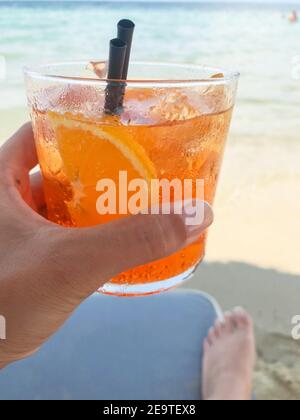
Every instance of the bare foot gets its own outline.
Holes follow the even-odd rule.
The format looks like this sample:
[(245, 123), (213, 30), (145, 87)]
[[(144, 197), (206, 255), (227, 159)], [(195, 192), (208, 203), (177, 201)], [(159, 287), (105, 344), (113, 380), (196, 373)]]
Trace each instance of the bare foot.
[(223, 321), (217, 321), (215, 325), (210, 331), (204, 345), (203, 395), (205, 400), (251, 400), (253, 373), (256, 355), (255, 348), (255, 341), (253, 329), (253, 323), (249, 315), (242, 308), (237, 308), (233, 312), (225, 314)]

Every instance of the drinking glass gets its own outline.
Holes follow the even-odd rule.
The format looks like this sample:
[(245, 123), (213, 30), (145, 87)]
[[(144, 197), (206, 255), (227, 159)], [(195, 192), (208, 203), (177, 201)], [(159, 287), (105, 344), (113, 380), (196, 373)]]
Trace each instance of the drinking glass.
[[(193, 65), (142, 63), (131, 63), (129, 77), (126, 82), (106, 80), (106, 62), (75, 62), (44, 65), (25, 69), (25, 75), (28, 97), (40, 167), (43, 177), (48, 216), (50, 220), (63, 226), (77, 228), (109, 223), (122, 217), (129, 217), (135, 213), (128, 208), (130, 203), (138, 207), (133, 185), (143, 185), (151, 196), (147, 205), (167, 204), (179, 198), (199, 198), (213, 205), (225, 144), (233, 111), (238, 80), (238, 73), (217, 68)], [(192, 275), (204, 256), (206, 233), (196, 242), (168, 257), (127, 271), (112, 279), (100, 289), (101, 293), (130, 296), (155, 293), (175, 287)], [(118, 85), (124, 93), (119, 111), (114, 116), (105, 109), (110, 89), (118, 89)], [(107, 194), (110, 186), (115, 195), (110, 199)], [(156, 194), (152, 193), (156, 184)]]

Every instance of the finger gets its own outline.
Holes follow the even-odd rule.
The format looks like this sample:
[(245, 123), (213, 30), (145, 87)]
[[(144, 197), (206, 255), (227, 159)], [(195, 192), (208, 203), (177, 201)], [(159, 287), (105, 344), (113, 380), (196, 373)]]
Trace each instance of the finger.
[(27, 123), (21, 127), (19, 131), (14, 134), (0, 149), (0, 161), (4, 163), (10, 168), (19, 173), (20, 170), (24, 171), (24, 169), (28, 172), (37, 165), (38, 162), (31, 123)]
[(40, 172), (37, 172), (30, 176), (30, 182), (32, 198), (36, 208), (38, 211), (43, 210), (44, 210), (46, 205), (45, 203), (45, 199), (43, 185), (43, 180), (42, 176)]
[[(58, 251), (65, 267), (69, 267), (73, 276), (78, 278), (77, 290), (86, 295), (91, 294), (106, 282), (120, 273), (135, 267), (164, 258), (195, 242), (213, 221), (213, 214), (210, 206), (206, 203), (202, 203), (204, 216), (199, 225), (189, 226), (188, 221), (189, 210), (186, 206), (181, 215), (172, 213), (168, 215), (139, 215), (126, 218), (97, 227), (85, 229), (64, 229), (64, 237), (59, 240)], [(75, 285), (70, 285), (74, 291)]]
[[(15, 214), (27, 221), (30, 220), (24, 217), (24, 213), (34, 221), (38, 220), (43, 221), (44, 219), (37, 219), (38, 215), (34, 212), (29, 213), (31, 209), (38, 210), (32, 195), (29, 172), (33, 168), (37, 165), (38, 160), (36, 152), (31, 123), (27, 123), (21, 127), (19, 131), (12, 136), (0, 149), (0, 189), (4, 188), (6, 192), (2, 198), (2, 202), (6, 201), (6, 206), (10, 206), (16, 211)], [(39, 191), (38, 179), (36, 178), (33, 183), (33, 188), (38, 204), (39, 204), (42, 197)]]

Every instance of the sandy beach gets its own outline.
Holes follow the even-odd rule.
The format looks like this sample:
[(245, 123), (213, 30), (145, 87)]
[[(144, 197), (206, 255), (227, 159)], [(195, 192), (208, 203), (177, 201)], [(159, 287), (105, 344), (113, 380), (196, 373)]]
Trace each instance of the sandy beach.
[[(255, 319), (258, 355), (254, 391), (257, 399), (278, 400), (300, 400), (300, 342), (291, 338), (292, 318), (300, 313), (300, 268), (299, 249), (300, 227), (300, 169), (299, 162), (300, 150), (299, 135), (300, 131), (299, 104), (300, 82), (292, 77), (292, 57), (300, 54), (299, 44), (300, 24), (288, 25), (282, 17), (283, 10), (243, 9), (230, 12), (216, 8), (208, 9), (202, 14), (174, 7), (166, 14), (149, 6), (149, 13), (157, 26), (152, 32), (158, 34), (156, 39), (147, 39), (147, 21), (144, 10), (132, 5), (126, 10), (144, 30), (140, 37), (140, 45), (134, 52), (136, 59), (141, 60), (192, 62), (214, 64), (226, 67), (238, 68), (242, 74), (238, 99), (227, 147), (215, 205), (215, 222), (209, 233), (206, 259), (193, 279), (183, 287), (205, 291), (216, 298), (225, 311), (239, 305), (245, 307)], [(107, 52), (98, 40), (89, 37), (98, 30), (98, 22), (103, 21), (103, 37), (110, 32), (110, 25), (105, 22), (117, 21), (120, 12), (112, 7), (106, 10), (107, 19), (103, 19), (102, 10), (74, 10), (72, 19), (64, 20), (63, 9), (59, 14), (50, 7), (37, 9), (36, 21), (45, 23), (45, 37), (40, 43), (39, 34), (41, 28), (31, 29), (30, 9), (19, 10), (23, 27), (15, 34), (10, 32), (15, 25), (9, 22), (11, 14), (9, 10), (3, 11), (7, 16), (6, 39), (1, 47), (14, 77), (5, 84), (0, 81), (3, 96), (0, 100), (0, 145), (22, 123), (29, 119), (25, 104), (25, 93), (21, 72), (22, 65), (32, 62), (59, 60), (66, 55), (64, 44), (69, 46), (68, 59), (82, 58), (78, 51), (82, 51), (90, 58)], [(79, 41), (69, 25), (74, 21), (82, 23), (82, 35)], [(26, 54), (24, 53), (23, 38), (36, 40)], [(205, 28), (205, 38), (202, 32), (194, 33), (191, 28)], [(176, 29), (170, 23), (170, 19), (181, 21)], [(179, 44), (170, 51), (169, 46), (175, 38)], [(159, 29), (171, 26), (172, 30), (164, 31), (159, 35)], [(143, 50), (154, 51), (150, 58)], [(56, 23), (59, 29), (53, 33)], [(243, 37), (239, 36), (243, 27)]]

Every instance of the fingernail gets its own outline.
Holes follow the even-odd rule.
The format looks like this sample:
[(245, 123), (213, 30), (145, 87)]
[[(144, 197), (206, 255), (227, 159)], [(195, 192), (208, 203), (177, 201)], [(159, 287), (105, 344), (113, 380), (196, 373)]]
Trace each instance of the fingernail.
[(170, 212), (181, 216), (183, 220), (186, 227), (187, 238), (186, 241), (186, 245), (190, 245), (198, 240), (203, 232), (212, 224), (214, 218), (212, 209), (210, 205), (206, 202), (202, 201), (198, 199), (190, 199), (182, 201), (176, 201), (172, 203), (161, 204), (151, 207), (151, 214), (169, 214)]
[(183, 216), (186, 227), (187, 235), (187, 246), (197, 241), (200, 237), (203, 232), (212, 224), (213, 220), (213, 212), (211, 207), (208, 203), (194, 199), (184, 201), (183, 206)]

